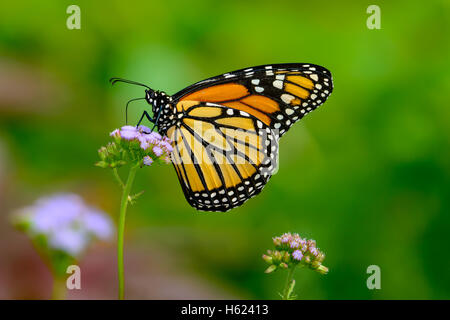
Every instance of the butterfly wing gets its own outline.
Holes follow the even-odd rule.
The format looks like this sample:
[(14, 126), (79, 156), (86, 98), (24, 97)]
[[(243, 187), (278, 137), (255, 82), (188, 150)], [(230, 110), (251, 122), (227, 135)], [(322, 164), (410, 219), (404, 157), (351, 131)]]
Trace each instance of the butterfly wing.
[(238, 70), (204, 80), (184, 89), (173, 96), (176, 102), (181, 102), (195, 101), (216, 103), (228, 107), (246, 112), (261, 120), (265, 125), (278, 132), (281, 137), (291, 126), (305, 115), (324, 103), (333, 90), (332, 73), (323, 67), (311, 64), (276, 64), (274, 65), (266, 65)]
[(196, 209), (208, 211), (227, 211), (242, 204), (247, 200), (260, 192), (270, 178), (277, 166), (278, 150), (278, 140), (294, 123), (326, 101), (333, 89), (331, 73), (323, 67), (311, 64), (278, 64), (260, 66), (238, 70), (204, 80), (186, 88), (174, 95), (173, 99), (179, 119), (179, 124), (168, 129), (167, 134), (174, 142), (173, 163), (187, 200)]
[(218, 104), (198, 101), (184, 101), (177, 106), (184, 115), (180, 120), (179, 125), (168, 128), (167, 135), (174, 143), (174, 150), (172, 154), (172, 161), (187, 201), (197, 209), (205, 211), (227, 211), (241, 205), (248, 199), (257, 195), (269, 180), (277, 165), (278, 147), (278, 137), (266, 124), (249, 113)]

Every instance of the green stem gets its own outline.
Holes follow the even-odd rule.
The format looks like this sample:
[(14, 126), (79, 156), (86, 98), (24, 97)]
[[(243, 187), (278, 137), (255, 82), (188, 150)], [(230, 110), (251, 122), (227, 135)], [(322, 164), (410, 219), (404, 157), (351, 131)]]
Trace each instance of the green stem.
[(137, 164), (132, 166), (129, 173), (126, 184), (125, 184), (123, 189), (120, 210), (118, 230), (117, 258), (118, 268), (119, 292), (119, 299), (122, 300), (124, 299), (124, 266), (123, 257), (124, 237), (124, 233), (126, 213), (127, 207), (129, 200), (129, 196), (131, 189), (137, 170), (141, 164)]
[(113, 168), (113, 174), (117, 181), (121, 187), (123, 190), (125, 186), (123, 182), (118, 173), (117, 168)]
[(66, 295), (66, 280), (63, 278), (59, 278), (54, 276), (53, 279), (52, 299), (53, 300), (64, 300)]
[(295, 265), (289, 269), (285, 285), (283, 292), (282, 300), (289, 300), (289, 298), (291, 291), (290, 289), (293, 278), (295, 267)]

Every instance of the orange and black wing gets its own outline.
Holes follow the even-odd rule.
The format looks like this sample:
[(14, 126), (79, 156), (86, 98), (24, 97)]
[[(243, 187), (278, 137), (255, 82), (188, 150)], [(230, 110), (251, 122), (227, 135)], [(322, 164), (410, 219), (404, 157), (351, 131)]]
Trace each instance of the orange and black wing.
[(174, 142), (172, 161), (188, 202), (197, 209), (207, 211), (227, 211), (240, 205), (260, 192), (277, 168), (278, 148), (278, 140), (296, 121), (325, 102), (333, 89), (331, 73), (325, 68), (311, 64), (278, 64), (248, 68), (235, 71), (201, 81), (177, 93), (173, 97), (178, 123), (167, 130), (167, 134)]
[(175, 102), (193, 101), (214, 103), (249, 113), (277, 132), (281, 136), (297, 121), (305, 115), (324, 103), (333, 90), (332, 77), (330, 71), (323, 67), (311, 64), (277, 64), (273, 65), (266, 65), (238, 70), (204, 80), (186, 88), (173, 96)]
[(178, 125), (170, 127), (167, 131), (167, 135), (173, 142), (174, 150), (171, 155), (173, 164), (186, 198), (190, 205), (197, 209), (205, 211), (227, 211), (241, 205), (247, 200), (260, 192), (270, 178), (277, 166), (278, 146), (278, 138), (266, 124), (249, 113), (218, 104), (198, 101), (184, 101), (177, 105), (178, 112), (183, 115), (180, 119)]

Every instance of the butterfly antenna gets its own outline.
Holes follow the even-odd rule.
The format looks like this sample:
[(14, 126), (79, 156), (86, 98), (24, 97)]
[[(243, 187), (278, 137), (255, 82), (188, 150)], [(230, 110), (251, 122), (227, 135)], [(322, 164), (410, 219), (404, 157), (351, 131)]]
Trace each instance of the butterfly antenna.
[(131, 102), (139, 100), (145, 100), (145, 97), (141, 98), (135, 98), (128, 101), (126, 105), (126, 124), (128, 124), (128, 107)]
[(112, 85), (113, 85), (118, 82), (122, 82), (130, 84), (137, 85), (145, 87), (150, 90), (152, 90), (151, 88), (146, 85), (145, 84), (130, 80), (119, 78), (112, 78), (109, 80)]

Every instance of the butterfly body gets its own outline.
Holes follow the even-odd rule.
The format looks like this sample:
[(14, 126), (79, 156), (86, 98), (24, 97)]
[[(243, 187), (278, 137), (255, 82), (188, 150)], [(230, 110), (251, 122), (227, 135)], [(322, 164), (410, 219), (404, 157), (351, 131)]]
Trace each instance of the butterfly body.
[(172, 161), (187, 201), (195, 208), (206, 211), (227, 211), (241, 205), (261, 191), (277, 168), (278, 160), (278, 142), (281, 136), (285, 134), (293, 124), (325, 102), (333, 88), (331, 73), (319, 65), (294, 63), (290, 64), (266, 65), (242, 69), (227, 73), (198, 82), (171, 96), (159, 91), (155, 91), (147, 87), (145, 100), (152, 105), (153, 117), (146, 116), (157, 127), (160, 134), (166, 135), (173, 141), (174, 147)]
[(151, 89), (147, 89), (145, 92), (145, 99), (152, 107), (152, 112), (155, 118), (150, 118), (149, 120), (154, 123), (158, 130), (162, 135), (165, 135), (167, 129), (172, 126), (176, 123), (175, 111), (172, 103), (173, 99), (171, 96), (162, 91), (155, 91)]

